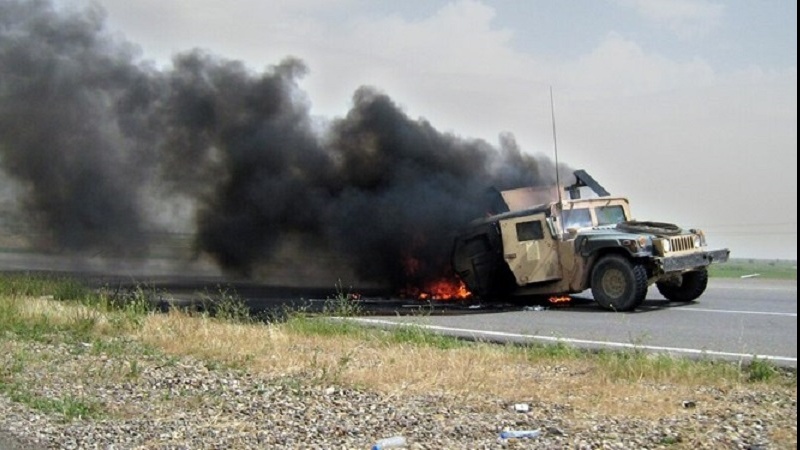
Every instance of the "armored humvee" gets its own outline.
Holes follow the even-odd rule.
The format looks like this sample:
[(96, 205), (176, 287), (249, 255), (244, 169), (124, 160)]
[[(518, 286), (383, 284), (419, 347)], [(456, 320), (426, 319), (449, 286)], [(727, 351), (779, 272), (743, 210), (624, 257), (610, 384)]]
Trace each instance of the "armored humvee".
[[(487, 300), (519, 295), (563, 296), (591, 289), (593, 297), (602, 307), (615, 311), (631, 311), (644, 301), (649, 286), (655, 284), (659, 292), (669, 301), (682, 302), (693, 301), (702, 295), (708, 284), (708, 265), (728, 261), (730, 249), (708, 250), (704, 233), (697, 229), (685, 229), (670, 223), (637, 221), (632, 219), (628, 199), (612, 196), (582, 169), (574, 172), (576, 182), (565, 188), (567, 199), (562, 199), (555, 187), (548, 189), (525, 188), (499, 192), (493, 203), (495, 207), (489, 216), (474, 221), (456, 237), (452, 255), (452, 268), (476, 297)], [(586, 187), (592, 190), (594, 197), (582, 198)], [(555, 191), (557, 200), (540, 203), (542, 199), (552, 199)]]

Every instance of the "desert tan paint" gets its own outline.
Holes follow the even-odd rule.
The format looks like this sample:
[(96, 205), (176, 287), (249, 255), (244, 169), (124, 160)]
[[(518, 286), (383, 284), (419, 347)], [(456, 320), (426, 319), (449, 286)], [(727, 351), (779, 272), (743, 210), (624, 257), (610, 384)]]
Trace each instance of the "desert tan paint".
[[(560, 279), (561, 273), (557, 248), (557, 239), (551, 235), (544, 212), (534, 215), (507, 219), (500, 222), (504, 253), (504, 259), (509, 266), (516, 279), (518, 285), (523, 285), (531, 283)], [(519, 241), (516, 230), (517, 224), (526, 222), (540, 222), (544, 235), (543, 239)]]
[[(591, 261), (585, 261), (574, 248), (575, 233), (562, 233), (559, 229), (553, 236), (545, 212), (501, 220), (500, 225), (504, 251), (504, 259), (514, 275), (518, 286), (550, 281), (555, 283), (546, 283), (543, 287), (529, 286), (524, 290), (532, 295), (538, 292), (547, 293), (558, 291), (579, 291), (588, 288), (589, 276), (585, 272), (586, 268), (591, 266)], [(626, 219), (630, 220), (631, 216), (628, 200), (621, 197), (604, 197), (563, 202), (563, 210), (590, 209), (593, 226), (597, 225), (598, 221), (593, 208), (600, 206), (621, 205), (624, 211)], [(517, 238), (517, 224), (532, 221), (540, 222), (544, 235), (542, 239), (521, 241)], [(556, 204), (553, 205), (552, 217), (558, 217)]]

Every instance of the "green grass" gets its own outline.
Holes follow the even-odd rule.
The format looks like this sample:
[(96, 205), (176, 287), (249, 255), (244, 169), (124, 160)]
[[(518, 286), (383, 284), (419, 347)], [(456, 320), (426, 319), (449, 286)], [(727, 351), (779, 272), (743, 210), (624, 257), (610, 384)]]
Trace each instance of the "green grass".
[(756, 275), (756, 278), (766, 279), (797, 280), (797, 264), (796, 260), (772, 260), (754, 259), (734, 258), (725, 263), (717, 264), (713, 264), (709, 266), (709, 272), (711, 277), (724, 278), (738, 278)]
[(61, 415), (67, 421), (78, 419), (99, 418), (103, 416), (102, 410), (98, 403), (88, 399), (70, 396), (56, 397), (43, 397), (18, 384), (8, 384), (0, 381), (0, 392), (6, 395), (13, 401), (27, 405), (36, 410), (45, 413), (52, 413)]
[(11, 355), (11, 362), (0, 366), (0, 393), (6, 395), (13, 401), (27, 405), (34, 409), (44, 413), (51, 413), (60, 414), (64, 420), (68, 421), (76, 419), (91, 418), (101, 417), (102, 412), (99, 404), (86, 398), (79, 398), (68, 395), (58, 397), (44, 396), (34, 393), (29, 385), (15, 381), (15, 377), (23, 373), (29, 365), (35, 364), (38, 356), (32, 353), (18, 351)]
[(38, 296), (51, 295), (57, 300), (75, 300), (83, 298), (90, 293), (89, 289), (81, 283), (68, 277), (33, 274), (19, 273), (17, 274), (3, 274), (0, 278), (0, 295), (9, 295)]
[[(141, 325), (153, 311), (146, 305), (153, 292), (147, 288), (139, 288), (114, 300), (102, 293), (91, 293), (68, 279), (49, 279), (38, 276), (0, 275), (0, 339), (17, 338), (51, 342), (91, 343), (90, 351), (101, 352), (122, 357), (133, 362), (128, 366), (131, 376), (135, 376), (138, 369), (134, 359), (143, 351), (127, 344), (126, 334)], [(497, 352), (523, 353), (527, 360), (570, 360), (583, 359), (598, 364), (607, 376), (623, 379), (664, 379), (719, 378), (754, 383), (771, 382), (783, 371), (767, 360), (756, 360), (740, 365), (701, 360), (697, 361), (637, 351), (585, 351), (559, 343), (554, 345), (495, 346)], [(322, 316), (312, 316), (301, 311), (289, 314), (284, 326), (295, 333), (334, 338), (347, 337), (385, 346), (402, 345), (450, 350), (482, 344), (442, 335), (417, 326), (404, 326), (385, 330), (366, 326), (345, 319), (356, 315), (357, 311), (349, 295), (340, 291)], [(65, 292), (74, 304), (85, 307), (56, 320), (45, 314), (22, 314), (23, 301), (21, 295), (45, 296), (47, 292)], [(241, 301), (234, 293), (222, 290), (220, 306), (224, 314), (214, 319), (223, 322), (240, 323), (244, 321)], [(30, 399), (41, 407), (63, 410), (67, 414), (83, 414), (79, 399), (63, 399), (47, 404), (38, 399)], [(3, 369), (7, 376), (25, 363), (24, 355), (18, 355), (13, 365)], [(6, 393), (24, 397), (19, 388), (6, 383), (2, 389)], [(113, 326), (100, 327), (101, 318)]]
[(82, 419), (99, 418), (103, 417), (103, 412), (101, 406), (97, 403), (91, 400), (68, 395), (59, 397), (46, 397), (33, 393), (24, 386), (17, 383), (9, 383), (0, 381), (0, 392), (6, 395), (13, 401), (24, 404), (43, 413), (57, 414), (67, 421)]
[(418, 326), (409, 325), (411, 326), (402, 326), (396, 327), (389, 331), (385, 338), (388, 344), (408, 344), (423, 347), (431, 347), (445, 350), (465, 347), (471, 345), (471, 342), (433, 332)]

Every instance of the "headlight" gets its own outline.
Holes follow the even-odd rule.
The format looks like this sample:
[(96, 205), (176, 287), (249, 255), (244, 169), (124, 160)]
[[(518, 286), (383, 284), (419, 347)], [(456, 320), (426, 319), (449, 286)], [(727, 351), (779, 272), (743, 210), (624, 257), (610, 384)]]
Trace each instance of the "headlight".
[(706, 237), (703, 231), (699, 229), (691, 229), (690, 232), (691, 232), (695, 235), (694, 238), (694, 244), (695, 248), (703, 247), (707, 245)]
[(643, 236), (639, 236), (638, 238), (634, 239), (625, 239), (621, 241), (621, 245), (627, 248), (634, 253), (638, 252), (642, 249), (645, 249), (648, 245), (650, 243), (647, 237)]
[(661, 238), (653, 239), (653, 243), (654, 247), (658, 254), (665, 255), (670, 252), (671, 247), (670, 244), (669, 239)]

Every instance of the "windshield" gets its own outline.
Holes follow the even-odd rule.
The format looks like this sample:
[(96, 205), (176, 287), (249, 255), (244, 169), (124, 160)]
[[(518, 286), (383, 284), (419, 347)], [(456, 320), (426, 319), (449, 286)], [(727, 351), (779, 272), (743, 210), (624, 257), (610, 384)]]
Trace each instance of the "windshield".
[[(595, 226), (599, 226), (614, 225), (623, 222), (627, 220), (625, 209), (622, 205), (607, 205), (603, 206), (596, 206), (593, 208), (580, 208), (562, 211), (562, 216), (564, 229), (575, 228), (589, 228)], [(597, 223), (593, 222), (592, 211), (594, 214), (594, 219)]]
[(572, 210), (567, 210), (563, 211), (563, 223), (565, 229), (591, 227), (592, 223), (591, 217), (589, 209), (574, 209)]
[(624, 209), (619, 205), (611, 205), (609, 206), (602, 206), (595, 209), (595, 212), (599, 226), (605, 225), (616, 224), (623, 222), (626, 220)]

